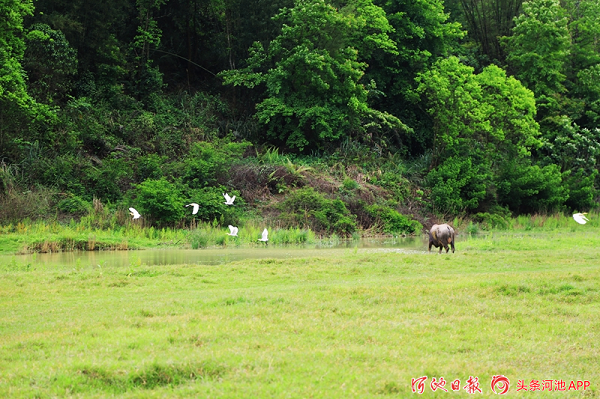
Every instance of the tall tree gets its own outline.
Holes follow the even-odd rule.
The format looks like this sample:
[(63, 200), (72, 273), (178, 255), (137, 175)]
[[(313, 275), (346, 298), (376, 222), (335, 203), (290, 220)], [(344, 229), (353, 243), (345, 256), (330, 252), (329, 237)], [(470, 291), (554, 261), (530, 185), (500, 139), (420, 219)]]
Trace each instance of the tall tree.
[[(551, 166), (542, 168), (531, 164), (531, 150), (541, 146), (539, 127), (535, 119), (535, 101), (533, 93), (512, 77), (508, 77), (504, 71), (495, 65), (488, 66), (479, 74), (474, 74), (474, 69), (460, 63), (456, 56), (436, 62), (433, 68), (419, 76), (420, 85), (417, 91), (422, 94), (434, 123), (434, 145), (431, 169), (427, 178), (437, 210), (455, 212), (483, 210), (493, 204), (508, 205), (517, 212), (523, 202), (536, 203), (536, 210), (549, 209), (560, 205), (566, 200), (558, 168)], [(523, 187), (526, 182), (538, 188), (528, 190)], [(549, 186), (549, 182), (560, 183), (556, 188)], [(508, 172), (519, 170), (518, 174)], [(515, 200), (509, 204), (507, 199)]]
[(506, 39), (508, 54), (507, 60), (516, 77), (535, 93), (538, 99), (551, 97), (564, 92), (565, 68), (570, 50), (570, 36), (567, 25), (568, 21), (565, 11), (560, 5), (558, 0), (531, 0), (523, 4), (523, 13), (516, 18), (512, 34)]
[(166, 0), (136, 0), (136, 4), (138, 11), (138, 23), (137, 34), (133, 39), (132, 46), (134, 66), (132, 72), (132, 77), (130, 84), (129, 92), (133, 94), (139, 99), (147, 101), (152, 94), (160, 93), (163, 87), (162, 76), (157, 67), (153, 65), (153, 61), (151, 57), (151, 51), (160, 46), (162, 34), (154, 15), (160, 7), (164, 4)]
[(598, 176), (597, 163), (600, 155), (598, 146), (599, 132), (595, 123), (598, 119), (600, 88), (597, 83), (600, 72), (596, 41), (599, 31), (596, 16), (592, 16), (592, 10), (598, 11), (598, 6), (584, 1), (576, 3), (565, 2), (566, 9), (556, 0), (531, 0), (523, 4), (523, 14), (516, 18), (512, 36), (506, 38), (509, 65), (519, 79), (535, 93), (543, 144), (535, 155), (543, 165), (556, 165), (562, 174), (568, 197), (567, 206), (572, 209), (587, 209), (592, 206), (597, 192), (594, 180)]
[(346, 137), (364, 138), (363, 134), (378, 128), (407, 129), (397, 118), (369, 107), (367, 103), (368, 91), (368, 82), (361, 82), (367, 64), (359, 61), (359, 54), (361, 50), (370, 54), (375, 51), (396, 52), (396, 46), (387, 34), (391, 29), (383, 11), (369, 0), (352, 0), (338, 9), (322, 0), (297, 0), (293, 8), (283, 10), (275, 17), (284, 21), (281, 33), (264, 49), (261, 43), (256, 42), (252, 48), (247, 68), (223, 73), (226, 84), (241, 85), (252, 88), (265, 84), (264, 98), (257, 106), (256, 116), (260, 122), (267, 126), (268, 135), (271, 140), (300, 151), (318, 148)]
[(70, 93), (72, 86), (72, 80), (77, 71), (77, 61), (76, 52), (70, 45), (61, 31), (54, 30), (45, 24), (33, 24), (26, 35), (27, 47), (23, 64), (28, 73), (30, 92), (40, 101), (48, 103), (56, 103), (61, 104)]
[(33, 4), (31, 0), (0, 0), (0, 148), (2, 152), (1, 156), (13, 161), (16, 154), (12, 152), (18, 148), (17, 143), (33, 142), (35, 138), (30, 130), (30, 122), (37, 120), (42, 120), (50, 116), (49, 109), (37, 103), (27, 92), (25, 73), (21, 64), (24, 56), (25, 46), (23, 35), (23, 20), (26, 15), (31, 15), (33, 11)]
[(36, 0), (36, 12), (34, 16), (28, 19), (31, 24), (38, 23), (45, 23), (54, 30), (61, 31), (72, 48), (76, 50), (78, 62), (78, 73), (76, 86), (78, 95), (101, 97), (109, 97), (118, 92), (122, 91), (122, 85), (129, 81), (127, 59), (130, 46), (136, 33), (138, 24), (136, 20), (137, 15), (136, 4), (134, 0), (108, 0), (97, 2), (92, 2), (84, 0)]
[(600, 127), (600, 18), (600, 2), (593, 0), (566, 0), (563, 5), (569, 16), (569, 23), (568, 27), (571, 37), (571, 45), (570, 56), (567, 62), (567, 86), (570, 97), (576, 99), (577, 107), (571, 116), (577, 124), (583, 128), (592, 129)]
[(519, 14), (523, 0), (460, 0), (460, 3), (469, 37), (472, 40), (478, 45), (484, 64), (492, 62), (499, 64), (504, 64), (505, 55), (502, 47), (499, 38), (510, 35), (512, 29), (514, 25), (514, 18)]
[(452, 53), (465, 33), (458, 22), (449, 22), (449, 15), (445, 12), (443, 0), (376, 0), (373, 2), (384, 10), (388, 20), (393, 29), (387, 35), (396, 43), (397, 52), (379, 52), (368, 58), (359, 53), (360, 60), (367, 63), (366, 80), (374, 80), (377, 85), (369, 101), (372, 106), (397, 116), (414, 129), (414, 133), (407, 135), (395, 135), (389, 138), (398, 150), (404, 150), (406, 155), (418, 156), (431, 146), (431, 127), (428, 123), (429, 119), (415, 103), (412, 93), (416, 86), (415, 77), (426, 70), (440, 57), (446, 57)]

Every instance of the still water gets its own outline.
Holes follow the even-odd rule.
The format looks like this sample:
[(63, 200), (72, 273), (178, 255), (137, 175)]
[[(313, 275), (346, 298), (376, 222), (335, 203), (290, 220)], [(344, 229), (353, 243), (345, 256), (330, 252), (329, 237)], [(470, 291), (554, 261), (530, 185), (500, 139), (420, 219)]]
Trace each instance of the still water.
[(6, 255), (0, 256), (0, 267), (8, 265), (29, 268), (82, 268), (131, 266), (146, 265), (195, 264), (221, 264), (244, 259), (312, 257), (316, 256), (325, 257), (341, 256), (355, 251), (360, 252), (427, 252), (427, 237), (420, 237), (365, 239), (354, 241), (344, 241), (332, 243), (324, 241), (317, 244), (305, 245), (276, 246), (272, 245), (240, 248), (233, 247), (202, 249), (180, 249), (176, 248), (121, 251), (85, 251), (29, 254), (25, 255)]

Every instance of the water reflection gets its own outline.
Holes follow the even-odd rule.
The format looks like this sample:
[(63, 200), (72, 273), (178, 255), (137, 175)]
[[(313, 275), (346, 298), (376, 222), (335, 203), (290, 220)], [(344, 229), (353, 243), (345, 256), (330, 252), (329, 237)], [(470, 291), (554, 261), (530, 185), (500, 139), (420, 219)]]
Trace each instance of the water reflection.
[(247, 259), (276, 258), (294, 258), (312, 256), (340, 256), (356, 248), (357, 251), (374, 251), (423, 252), (427, 250), (427, 242), (426, 237), (406, 237), (390, 238), (366, 239), (355, 241), (340, 241), (332, 242), (324, 240), (312, 245), (304, 245), (276, 246), (272, 245), (240, 248), (233, 247), (200, 249), (196, 250), (188, 249), (154, 249), (131, 251), (85, 251), (50, 253), (7, 256), (0, 256), (0, 266), (10, 265), (28, 268), (75, 268), (136, 266), (143, 265), (198, 264), (221, 264), (233, 261)]

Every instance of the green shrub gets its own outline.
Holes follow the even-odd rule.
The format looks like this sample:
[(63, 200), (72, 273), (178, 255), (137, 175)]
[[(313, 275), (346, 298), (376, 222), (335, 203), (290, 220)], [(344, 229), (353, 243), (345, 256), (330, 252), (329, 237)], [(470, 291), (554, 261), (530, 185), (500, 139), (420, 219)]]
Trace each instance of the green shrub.
[(479, 225), (476, 223), (472, 223), (474, 222), (470, 221), (466, 229), (466, 232), (470, 235), (478, 234), (479, 230)]
[(240, 143), (228, 143), (218, 141), (214, 143), (204, 142), (198, 142), (193, 145), (188, 156), (184, 161), (182, 174), (183, 182), (193, 189), (201, 188), (215, 185), (220, 181), (224, 181), (228, 177), (230, 166), (235, 162), (241, 158), (244, 151), (251, 144), (246, 142)]
[(188, 196), (189, 200), (186, 204), (193, 202), (199, 204), (199, 209), (196, 215), (191, 214), (190, 208), (186, 208), (186, 218), (190, 220), (194, 218), (206, 222), (211, 222), (215, 220), (222, 226), (226, 226), (230, 224), (235, 224), (239, 221), (245, 207), (245, 203), (243, 199), (239, 197), (239, 192), (235, 191), (230, 191), (227, 193), (231, 196), (237, 196), (232, 206), (225, 205), (225, 200), (222, 193), (228, 192), (224, 187), (219, 186), (217, 187), (207, 187), (189, 191)]
[(598, 196), (598, 191), (594, 186), (595, 179), (598, 175), (598, 170), (594, 169), (591, 173), (587, 173), (584, 169), (579, 169), (574, 173), (567, 171), (563, 173), (563, 182), (568, 191), (568, 198), (565, 203), (570, 210), (590, 209), (598, 206), (594, 199)]
[(137, 177), (138, 181), (143, 181), (149, 179), (160, 179), (163, 175), (162, 167), (167, 161), (167, 156), (160, 156), (157, 154), (149, 154), (147, 155), (138, 157), (136, 161), (137, 171)]
[(87, 191), (84, 182), (85, 169), (91, 168), (91, 162), (80, 156), (70, 155), (62, 155), (51, 159), (43, 159), (33, 164), (30, 170), (31, 178), (38, 181), (42, 181), (48, 186), (52, 186), (85, 198)]
[(76, 195), (90, 202), (93, 197), (114, 202), (119, 200), (123, 197), (124, 191), (129, 185), (130, 177), (133, 173), (129, 161), (114, 157), (108, 157), (101, 161), (96, 157), (94, 162), (89, 158), (79, 155), (70, 155), (66, 154), (52, 159), (47, 158), (34, 163), (30, 169), (31, 178), (38, 181), (43, 181), (44, 185), (57, 187), (63, 191)]
[(477, 222), (481, 225), (484, 230), (495, 229), (507, 229), (509, 226), (509, 222), (511, 215), (509, 210), (500, 206), (496, 206), (491, 208), (489, 212), (482, 212), (478, 213), (473, 216), (473, 220)]
[(370, 176), (369, 182), (390, 191), (394, 194), (394, 199), (398, 201), (402, 201), (410, 195), (410, 184), (408, 180), (402, 176), (402, 174), (398, 172), (389, 172), (389, 171), (377, 176)]
[(351, 214), (341, 200), (333, 200), (327, 199), (321, 194), (317, 192), (311, 187), (307, 187), (292, 192), (287, 196), (286, 200), (281, 203), (280, 208), (283, 212), (279, 217), (285, 222), (292, 225), (302, 225), (310, 227), (313, 231), (319, 231), (349, 235), (356, 230), (357, 225), (355, 216)]
[(357, 224), (354, 215), (350, 215), (348, 216), (341, 216), (332, 224), (331, 230), (343, 235), (347, 236), (351, 236), (355, 232), (357, 228)]
[(148, 218), (156, 220), (161, 225), (174, 224), (182, 219), (184, 215), (184, 202), (182, 198), (181, 191), (179, 187), (163, 178), (158, 180), (147, 180), (137, 185), (133, 191), (136, 197), (135, 202), (139, 212)]
[(91, 211), (91, 207), (90, 203), (75, 195), (70, 195), (69, 197), (61, 200), (56, 206), (59, 211), (70, 214), (77, 214), (82, 215), (87, 213)]
[(314, 233), (310, 230), (306, 229), (294, 228), (289, 229), (276, 229), (269, 233), (269, 242), (272, 242), (274, 244), (300, 244), (314, 242), (315, 238)]
[(418, 221), (412, 220), (396, 211), (395, 209), (380, 205), (372, 205), (367, 207), (367, 211), (374, 217), (377, 222), (382, 225), (383, 231), (390, 234), (399, 233), (413, 234), (422, 230), (423, 226)]
[(120, 185), (126, 186), (124, 180), (132, 174), (131, 166), (126, 160), (115, 158), (106, 158), (100, 167), (93, 167), (86, 170), (86, 185), (88, 188), (88, 194), (109, 201), (117, 201), (123, 197), (123, 192)]
[(542, 168), (537, 165), (532, 165), (522, 164), (515, 162), (509, 162), (504, 167), (501, 173), (497, 184), (498, 200), (499, 204), (506, 205), (512, 211), (518, 214), (544, 212), (556, 210), (564, 204), (568, 197), (568, 193), (562, 182), (561, 174), (557, 165), (547, 165)]
[(188, 235), (188, 241), (190, 244), (192, 249), (206, 248), (208, 246), (209, 238), (210, 238), (208, 233), (202, 230), (195, 230)]
[(26, 48), (23, 66), (28, 71), (29, 83), (29, 91), (39, 100), (46, 103), (64, 99), (72, 87), (72, 76), (77, 73), (77, 51), (71, 47), (61, 30), (54, 30), (45, 24), (36, 23), (31, 26), (26, 36)]
[(354, 190), (358, 188), (359, 188), (359, 184), (355, 180), (348, 177), (346, 177), (343, 181), (342, 185), (345, 190)]
[(486, 169), (485, 165), (476, 165), (470, 157), (450, 157), (435, 169), (431, 170), (427, 176), (427, 183), (431, 190), (431, 199), (436, 210), (456, 214), (466, 210), (476, 209), (480, 203), (486, 196), (486, 188), (490, 183), (490, 176)]

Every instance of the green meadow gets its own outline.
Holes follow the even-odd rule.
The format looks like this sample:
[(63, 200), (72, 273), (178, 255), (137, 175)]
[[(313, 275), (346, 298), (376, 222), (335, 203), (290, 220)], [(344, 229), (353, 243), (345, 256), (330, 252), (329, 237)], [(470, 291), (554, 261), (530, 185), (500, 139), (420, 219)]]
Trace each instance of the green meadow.
[[(419, 397), (411, 391), (411, 379), (427, 376), (423, 397), (474, 397), (462, 388), (469, 377), (477, 377), (482, 391), (474, 396), (495, 397), (489, 386), (493, 375), (505, 375), (510, 381), (509, 397), (592, 398), (600, 396), (600, 242), (597, 226), (575, 226), (544, 231), (494, 232), (483, 238), (461, 238), (455, 254), (413, 253), (391, 250), (348, 249), (343, 255), (283, 260), (268, 259), (234, 262), (221, 265), (138, 266), (126, 268), (29, 268), (14, 262), (0, 265), (0, 396), (10, 398), (86, 397), (167, 398), (354, 398)], [(529, 387), (531, 381), (590, 381), (587, 390), (516, 392), (518, 379)], [(449, 393), (430, 390), (431, 377), (446, 379)], [(459, 378), (461, 390), (453, 392), (449, 384)]]

